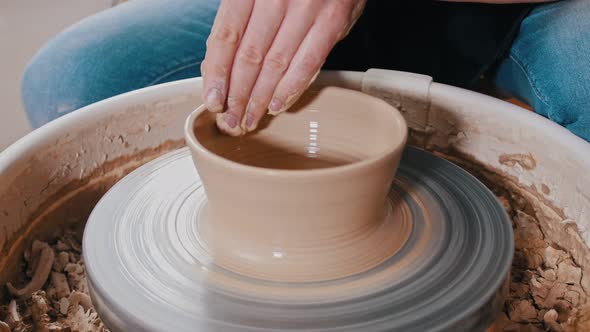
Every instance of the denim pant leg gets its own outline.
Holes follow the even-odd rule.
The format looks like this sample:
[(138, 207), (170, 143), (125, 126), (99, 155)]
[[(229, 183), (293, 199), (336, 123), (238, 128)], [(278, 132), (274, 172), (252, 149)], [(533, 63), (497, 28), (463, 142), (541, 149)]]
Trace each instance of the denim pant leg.
[(35, 55), (25, 70), (22, 82), (22, 95), (27, 114), (32, 125), (38, 127), (62, 115), (94, 102), (125, 92), (160, 83), (186, 78), (200, 76), (200, 64), (205, 55), (206, 43), (217, 9), (219, 0), (136, 0), (127, 2), (83, 20), (67, 29), (51, 40)]
[(500, 64), (496, 77), (496, 82), (499, 86), (530, 104), (536, 112), (567, 128), (572, 132), (590, 142), (590, 0), (563, 0), (556, 2), (537, 6), (522, 23), (520, 31), (510, 50), (508, 57)]

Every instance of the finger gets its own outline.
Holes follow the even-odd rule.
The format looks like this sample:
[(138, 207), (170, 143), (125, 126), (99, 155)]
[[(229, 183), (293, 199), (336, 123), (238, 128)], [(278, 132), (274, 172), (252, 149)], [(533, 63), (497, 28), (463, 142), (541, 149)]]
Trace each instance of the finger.
[(275, 115), (285, 111), (292, 105), (309, 86), (318, 74), (329, 53), (337, 42), (342, 39), (348, 28), (347, 19), (350, 13), (333, 13), (334, 8), (328, 8), (316, 21), (312, 27), (297, 51), (287, 71), (280, 81), (276, 88), (269, 107), (269, 114)]
[(202, 65), (203, 87), (203, 99), (205, 104), (210, 111), (217, 112), (222, 112), (227, 93), (229, 76), (234, 57), (250, 16), (254, 2), (254, 0), (222, 0), (215, 19), (211, 32), (207, 41), (207, 51)]
[(314, 13), (318, 11), (321, 1), (295, 1), (291, 2), (277, 34), (264, 60), (263, 65), (253, 88), (247, 107), (246, 114), (243, 118), (242, 127), (247, 132), (253, 131), (257, 126), (260, 120), (267, 111), (273, 94), (277, 85), (289, 66), (290, 63), (312, 25), (315, 20), (316, 15)]
[(245, 32), (236, 54), (231, 71), (227, 102), (227, 110), (223, 116), (225, 124), (221, 129), (231, 135), (238, 135), (242, 133), (240, 125), (245, 108), (261, 68), (264, 57), (268, 51), (282, 22), (286, 7), (287, 2), (280, 0), (272, 1), (256, 1)]

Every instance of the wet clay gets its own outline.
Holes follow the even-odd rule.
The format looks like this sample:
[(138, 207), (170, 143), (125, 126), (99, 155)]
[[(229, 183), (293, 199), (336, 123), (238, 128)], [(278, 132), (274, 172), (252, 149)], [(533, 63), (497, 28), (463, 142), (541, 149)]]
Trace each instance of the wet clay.
[[(222, 324), (232, 324), (236, 331), (259, 328), (274, 330), (281, 326), (303, 331), (319, 326), (341, 330), (362, 321), (368, 331), (382, 331), (380, 322), (386, 319), (391, 329), (428, 330), (437, 322), (427, 318), (460, 315), (469, 298), (483, 298), (494, 312), (498, 312), (502, 297), (498, 291), (506, 278), (512, 253), (512, 229), (502, 208), (491, 193), (458, 167), (418, 149), (407, 149), (390, 196), (391, 216), (388, 220), (330, 238), (308, 238), (306, 244), (298, 247), (284, 247), (286, 239), (271, 246), (273, 239), (260, 239), (258, 244), (232, 237), (236, 231), (203, 218), (206, 200), (192, 164), (190, 151), (183, 149), (166, 155), (132, 173), (110, 190), (95, 208), (86, 226), (84, 242), (84, 255), (93, 296), (101, 303), (117, 304), (108, 309), (96, 308), (110, 321), (123, 321), (150, 330), (158, 323), (135, 319), (150, 311), (167, 312), (161, 324), (176, 323), (179, 330), (205, 329), (210, 317), (223, 316), (223, 322), (209, 328), (214, 330)], [(224, 230), (226, 252), (232, 260), (224, 261), (211, 249), (211, 243), (202, 244), (200, 238), (211, 239), (204, 227)], [(252, 253), (260, 255), (249, 267), (228, 265)], [(469, 322), (476, 331), (488, 322), (481, 318)], [(325, 234), (338, 234), (344, 226), (320, 230)], [(179, 304), (192, 302), (197, 297), (200, 305), (185, 307)], [(440, 299), (449, 305), (442, 306), (429, 299)], [(288, 305), (275, 308), (270, 304), (279, 302)], [(388, 302), (388, 311), (376, 309)], [(165, 288), (154, 280), (167, 280)], [(246, 309), (241, 304), (242, 298), (250, 303)], [(247, 225), (238, 232), (248, 232)], [(121, 311), (121, 307), (127, 308), (128, 315)], [(399, 236), (409, 234), (408, 240)]]
[(219, 134), (219, 138), (215, 138), (215, 143), (212, 142), (208, 148), (224, 158), (244, 165), (270, 169), (287, 170), (306, 170), (328, 168), (350, 164), (362, 160), (354, 156), (346, 156), (338, 153), (322, 151), (322, 155), (313, 155), (303, 149), (290, 148), (284, 148), (277, 146), (271, 142), (266, 142), (251, 136), (243, 136), (238, 138)]
[[(464, 157), (457, 157), (446, 154), (441, 156), (449, 158), (469, 170), (497, 194), (514, 222), (516, 237), (516, 256), (513, 264), (509, 295), (504, 307), (504, 315), (497, 320), (495, 331), (586, 331), (590, 328), (587, 318), (589, 310), (587, 308), (588, 298), (579, 278), (580, 273), (583, 278), (590, 273), (590, 269), (574, 262), (566, 242), (554, 242), (542, 234), (548, 234), (541, 230), (539, 219), (534, 212), (539, 203), (532, 199), (530, 195), (523, 195), (524, 190), (513, 185), (510, 180), (505, 179)], [(61, 216), (72, 215), (72, 211), (78, 212), (69, 205), (59, 205), (52, 208), (54, 212), (44, 219), (42, 232), (32, 231), (30, 241), (40, 237), (52, 244), (57, 257), (64, 256), (60, 251), (66, 251), (68, 256), (77, 255), (80, 249), (79, 237), (66, 237), (54, 235), (51, 229), (56, 225), (62, 225), (64, 221)], [(78, 309), (79, 314), (71, 315), (67, 320), (59, 313), (65, 302), (62, 298), (47, 298), (47, 294), (53, 293), (51, 283), (45, 283), (41, 291), (45, 293), (50, 309), (47, 316), (53, 324), (64, 330), (74, 330), (80, 326), (90, 326), (89, 331), (104, 331), (99, 319), (93, 316), (94, 309)], [(12, 331), (33, 331), (34, 323), (31, 314), (34, 301), (41, 302), (42, 297), (19, 299), (12, 299), (9, 294), (0, 304), (0, 321), (11, 323), (15, 321), (22, 326)], [(99, 177), (90, 179), (95, 183), (92, 188), (77, 192), (81, 198), (76, 206), (94, 206), (100, 196), (91, 193), (98, 187), (101, 194), (119, 180)], [(19, 275), (10, 280), (17, 286), (25, 285), (32, 277), (25, 272), (31, 268), (20, 253), (15, 258), (23, 262), (20, 268), (14, 270), (12, 274)], [(76, 216), (81, 224), (75, 225), (76, 229), (83, 229), (86, 216)], [(523, 236), (526, 232), (537, 234), (532, 241)], [(86, 279), (82, 273), (78, 276), (83, 280), (72, 284), (86, 284)], [(518, 211), (525, 212), (526, 216), (520, 213), (520, 218), (527, 222), (517, 222)], [(56, 245), (67, 242), (70, 249)], [(83, 325), (91, 320), (93, 325)], [(117, 166), (128, 168), (123, 163)], [(69, 285), (71, 290), (75, 290), (75, 286)], [(77, 263), (75, 256), (71, 262)], [(67, 310), (75, 308), (70, 305)], [(571, 296), (579, 293), (579, 297)]]
[[(390, 229), (392, 224), (386, 197), (396, 171), (407, 136), (406, 123), (399, 111), (380, 99), (356, 91), (331, 87), (306, 92), (290, 110), (278, 117), (268, 117), (260, 123), (258, 130), (242, 137), (231, 137), (220, 132), (216, 125), (216, 115), (201, 107), (190, 116), (185, 129), (186, 139), (207, 196), (207, 205), (202, 214), (201, 234), (217, 263), (237, 273), (275, 281), (317, 281), (349, 276), (374, 267), (381, 262), (399, 246), (393, 239), (386, 240), (377, 234), (382, 227)], [(376, 242), (383, 244), (375, 250), (371, 250)], [(333, 264), (343, 260), (346, 264)]]

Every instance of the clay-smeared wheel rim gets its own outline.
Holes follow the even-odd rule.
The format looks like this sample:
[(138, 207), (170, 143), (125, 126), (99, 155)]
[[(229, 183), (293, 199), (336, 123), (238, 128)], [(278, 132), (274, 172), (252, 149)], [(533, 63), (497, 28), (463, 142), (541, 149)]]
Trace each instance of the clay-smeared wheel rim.
[[(86, 226), (83, 245), (89, 286), (94, 303), (101, 317), (112, 331), (326, 331), (484, 331), (502, 307), (502, 299), (514, 249), (511, 224), (505, 212), (492, 193), (476, 179), (455, 165), (422, 150), (407, 148), (390, 196), (403, 218), (398, 226), (400, 241), (406, 241), (395, 254), (378, 267), (350, 277), (315, 283), (276, 283), (244, 277), (216, 266), (199, 240), (196, 220), (206, 200), (188, 151), (184, 149), (170, 153), (137, 169), (112, 188), (97, 205)], [(180, 172), (186, 176), (169, 176)]]

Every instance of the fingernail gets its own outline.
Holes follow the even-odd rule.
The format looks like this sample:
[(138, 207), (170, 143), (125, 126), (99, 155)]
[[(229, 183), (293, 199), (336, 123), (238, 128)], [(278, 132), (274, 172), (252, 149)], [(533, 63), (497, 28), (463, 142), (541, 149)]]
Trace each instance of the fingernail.
[(222, 95), (221, 94), (220, 90), (216, 88), (210, 88), (207, 95), (206, 99), (206, 103), (209, 110), (209, 111), (214, 112), (218, 112), (222, 111), (223, 107)]
[(238, 122), (238, 120), (236, 116), (230, 113), (225, 113), (224, 118), (225, 123), (232, 129), (233, 129), (237, 126)]
[(283, 104), (281, 101), (275, 98), (273, 98), (268, 108), (269, 110), (269, 114), (274, 115), (276, 115), (281, 112)]
[(245, 121), (246, 127), (247, 131), (251, 131), (255, 129), (255, 117), (253, 114), (247, 113), (246, 118), (246, 123)]
[(257, 106), (256, 102), (252, 101), (250, 101), (247, 106), (245, 115), (243, 118), (242, 123), (242, 127), (246, 132), (250, 132), (254, 130), (256, 126), (255, 119), (256, 106)]
[(216, 123), (219, 130), (228, 135), (236, 137), (242, 135), (244, 131), (239, 127), (238, 126), (230, 127), (227, 120), (229, 118), (227, 113), (217, 113), (216, 116)]

